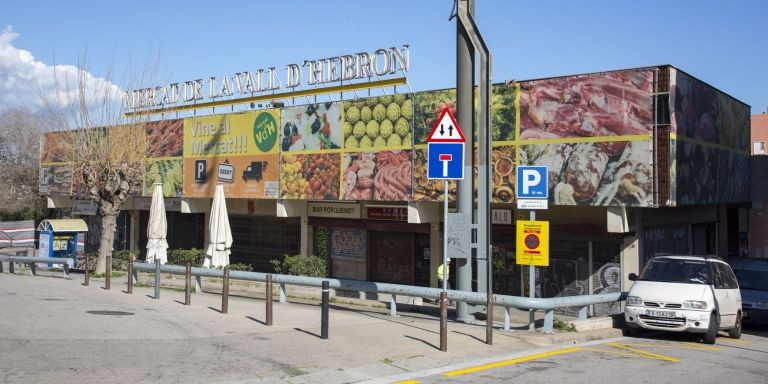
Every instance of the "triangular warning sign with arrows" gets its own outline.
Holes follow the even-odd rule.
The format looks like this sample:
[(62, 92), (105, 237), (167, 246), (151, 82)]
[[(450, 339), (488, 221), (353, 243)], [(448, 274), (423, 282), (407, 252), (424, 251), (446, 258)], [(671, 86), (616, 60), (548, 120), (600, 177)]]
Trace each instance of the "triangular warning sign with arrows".
[(427, 142), (445, 142), (464, 143), (466, 140), (464, 135), (449, 108), (445, 108), (438, 119), (427, 137)]

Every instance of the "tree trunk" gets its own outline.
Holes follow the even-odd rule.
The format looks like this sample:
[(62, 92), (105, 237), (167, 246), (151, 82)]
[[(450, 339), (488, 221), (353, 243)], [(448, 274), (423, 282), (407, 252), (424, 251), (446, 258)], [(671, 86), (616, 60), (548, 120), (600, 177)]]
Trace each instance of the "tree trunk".
[(107, 256), (112, 254), (114, 240), (116, 228), (116, 224), (117, 214), (109, 214), (103, 213), (101, 219), (101, 235), (99, 251), (99, 256), (96, 273), (101, 274), (106, 273), (106, 260)]

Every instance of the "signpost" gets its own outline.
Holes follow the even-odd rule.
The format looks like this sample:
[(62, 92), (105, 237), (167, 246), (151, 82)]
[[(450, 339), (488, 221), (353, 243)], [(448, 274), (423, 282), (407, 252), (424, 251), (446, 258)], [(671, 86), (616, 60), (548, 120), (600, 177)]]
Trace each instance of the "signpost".
[[(548, 252), (549, 238), (549, 227), (548, 222), (537, 222), (535, 218), (535, 209), (548, 209), (548, 166), (517, 166), (517, 185), (516, 192), (518, 209), (530, 209), (529, 221), (517, 220), (517, 249), (516, 256), (517, 264), (524, 265), (529, 265), (529, 297), (535, 298), (535, 265), (548, 266), (549, 260)], [(529, 326), (532, 331), (535, 327), (534, 310), (529, 310)]]
[[(443, 257), (442, 265), (444, 276), (442, 283), (442, 291), (440, 299), (440, 351), (447, 351), (447, 284), (448, 276), (444, 273), (448, 267), (447, 257), (448, 251), (448, 201), (449, 189), (448, 180), (460, 180), (464, 178), (464, 148), (466, 139), (450, 110), (445, 108), (427, 137), (427, 165), (428, 179), (444, 180), (444, 214)], [(462, 237), (457, 235), (457, 239)]]

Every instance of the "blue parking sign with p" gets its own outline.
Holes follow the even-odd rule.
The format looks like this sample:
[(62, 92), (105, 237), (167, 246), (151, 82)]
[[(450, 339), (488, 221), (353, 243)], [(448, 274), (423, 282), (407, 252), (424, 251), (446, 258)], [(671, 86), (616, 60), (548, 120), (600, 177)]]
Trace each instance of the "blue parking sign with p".
[(548, 166), (517, 166), (517, 185), (516, 192), (518, 199), (548, 199), (548, 193), (549, 189), (548, 184)]

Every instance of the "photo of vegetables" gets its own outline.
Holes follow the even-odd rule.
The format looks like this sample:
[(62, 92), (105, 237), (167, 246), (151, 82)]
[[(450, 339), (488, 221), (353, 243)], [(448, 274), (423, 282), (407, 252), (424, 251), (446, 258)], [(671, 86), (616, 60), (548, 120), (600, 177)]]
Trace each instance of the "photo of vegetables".
[(282, 132), (281, 141), (281, 151), (286, 152), (291, 152), (309, 150), (340, 149), (342, 141), (341, 134), (341, 116), (339, 103), (328, 103), (310, 104), (305, 106), (290, 108), (286, 108), (281, 111)]
[(412, 147), (412, 129), (413, 107), (410, 95), (398, 94), (391, 96), (383, 96), (351, 100), (342, 102), (342, 132), (345, 151), (380, 149), (386, 148), (395, 149), (407, 149)]
[(352, 200), (407, 201), (411, 197), (411, 151), (405, 150), (399, 151), (382, 151), (374, 153), (367, 152), (349, 153), (344, 154), (343, 200)]
[(173, 157), (182, 156), (183, 146), (183, 120), (179, 119), (175, 120), (170, 120), (147, 123), (145, 129), (147, 141), (147, 156), (152, 158), (165, 157)]
[[(414, 101), (414, 144), (426, 144), (427, 136), (444, 109), (448, 107), (456, 118), (456, 89), (446, 89), (441, 90), (415, 93), (413, 97)], [(462, 127), (463, 131), (467, 134), (472, 131)]]
[(494, 203), (512, 203), (515, 198), (516, 168), (515, 155), (515, 146), (504, 146), (494, 147), (491, 154), (491, 161), (493, 165), (492, 181), (493, 186), (492, 198)]
[(181, 197), (183, 186), (183, 158), (176, 159), (148, 160), (143, 191), (143, 196), (152, 196), (154, 189), (155, 183), (162, 183), (163, 197)]
[(330, 153), (326, 154), (291, 154), (283, 155), (281, 159), (280, 182), (281, 189), (280, 193), (282, 199), (335, 200), (339, 200), (341, 155), (337, 153)]
[(516, 116), (516, 107), (517, 83), (505, 83), (503, 84), (497, 84), (492, 86), (492, 140), (497, 141), (510, 141), (515, 140)]

